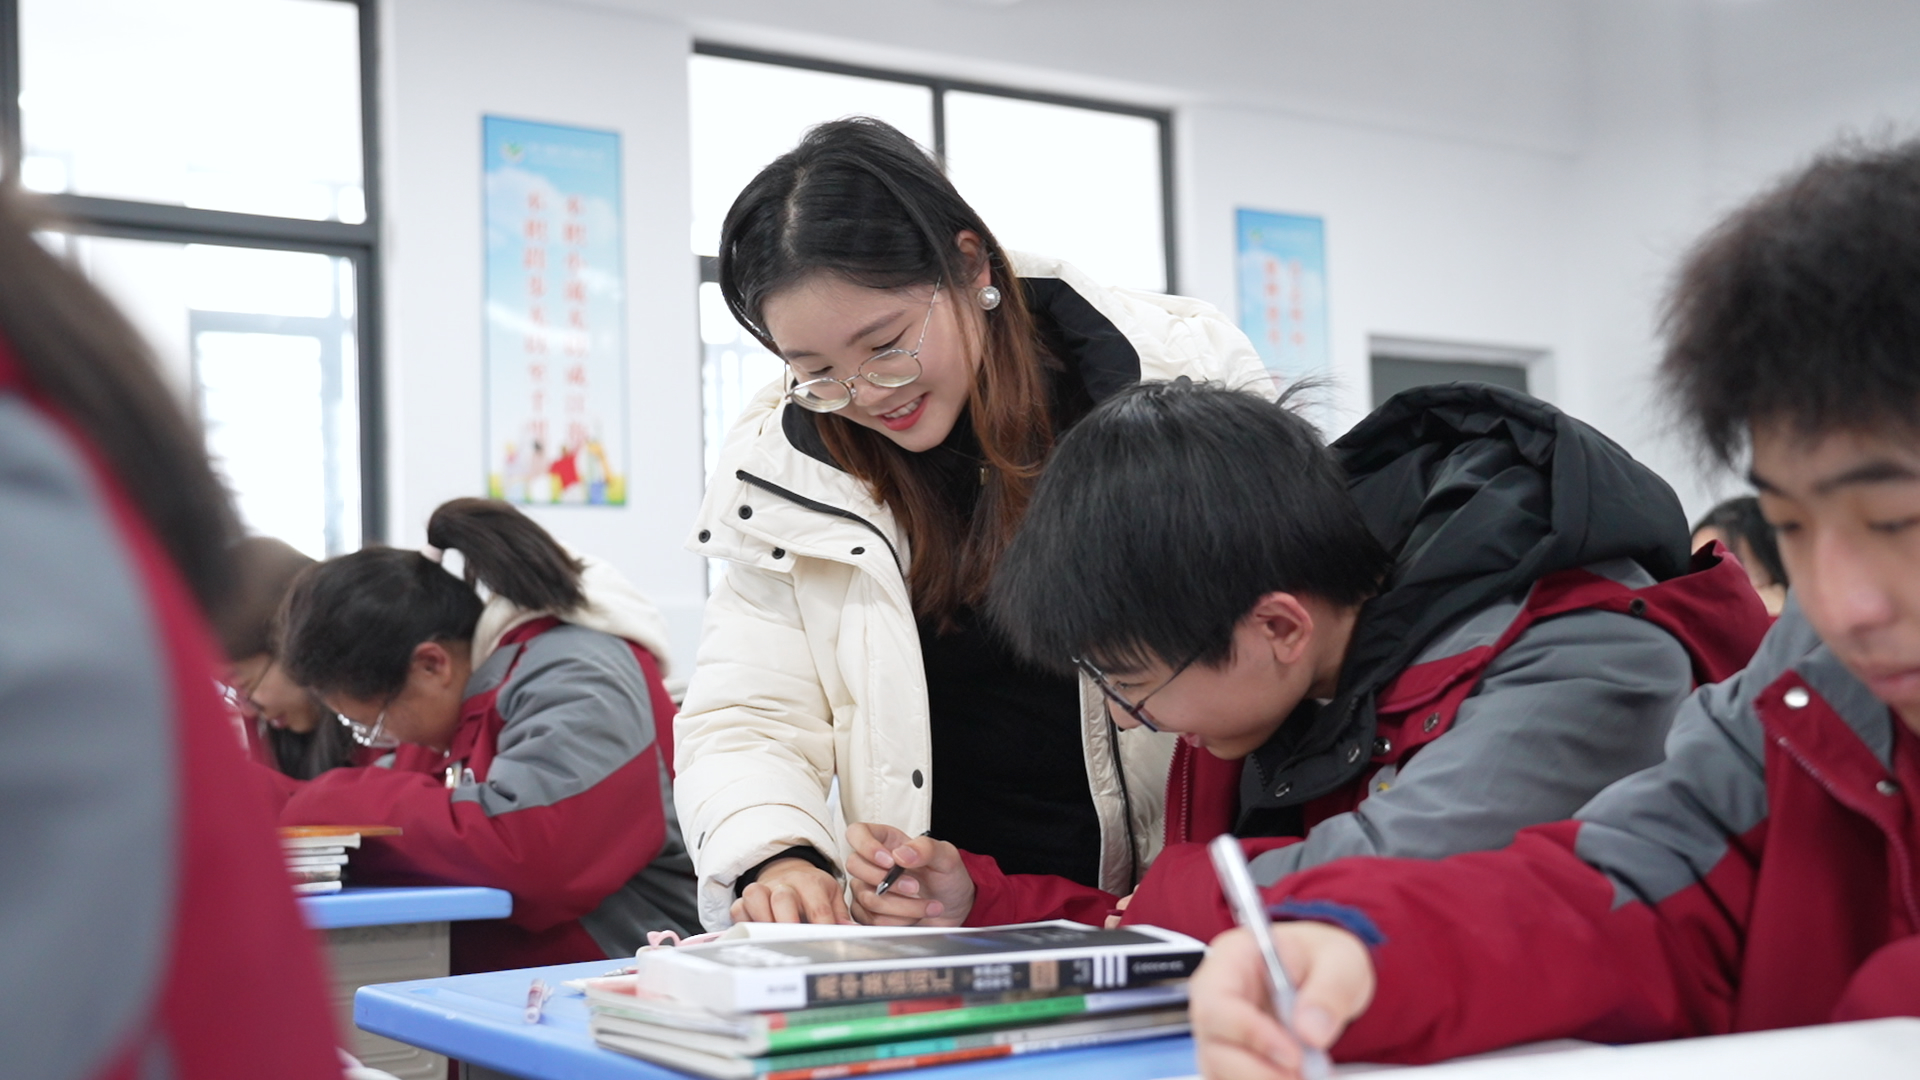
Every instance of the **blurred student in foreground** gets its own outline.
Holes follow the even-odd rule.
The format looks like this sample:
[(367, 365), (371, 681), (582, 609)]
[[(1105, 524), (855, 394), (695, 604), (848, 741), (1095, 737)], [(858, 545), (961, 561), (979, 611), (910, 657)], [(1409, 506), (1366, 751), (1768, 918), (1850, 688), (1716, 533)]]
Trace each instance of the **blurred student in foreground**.
[(229, 662), (225, 685), (243, 726), (242, 736), (252, 759), (296, 779), (310, 779), (330, 769), (374, 760), (370, 750), (359, 751), (345, 724), (311, 692), (291, 681), (272, 653), (273, 620), (294, 579), (316, 561), (281, 540), (251, 535), (235, 543), (229, 551), (238, 580), (236, 596), (214, 620)]
[(297, 913), (281, 856), (212, 682), (219, 660), (206, 620), (231, 589), (225, 548), (233, 516), (195, 429), (165, 387), (136, 333), (103, 297), (38, 244), (11, 188), (0, 188), (0, 807), (0, 862), (7, 887), (0, 889), (0, 971), (14, 992), (0, 1019), (8, 1075), (95, 1078), (132, 1076), (338, 1078), (331, 1007), (313, 937)]
[(1789, 583), (1772, 527), (1765, 519), (1758, 499), (1752, 495), (1727, 499), (1713, 508), (1694, 526), (1693, 545), (1697, 549), (1712, 541), (1718, 541), (1730, 550), (1742, 564), (1755, 591), (1761, 598), (1770, 616), (1777, 618), (1784, 609)]
[[(1425, 1061), (1562, 1036), (1616, 1043), (1920, 1013), (1920, 626), (1920, 141), (1894, 148), (1832, 151), (1722, 223), (1688, 258), (1668, 307), (1664, 378), (1709, 449), (1730, 466), (1745, 461), (1794, 583), (1794, 598), (1744, 673), (1694, 694), (1675, 720), (1666, 762), (1608, 788), (1570, 821), (1527, 831), (1508, 849), (1435, 862), (1352, 860), (1294, 877), (1272, 900), (1304, 921), (1273, 930), (1301, 991), (1294, 1021), (1303, 1038), (1349, 1060)], [(1202, 1070), (1214, 1079), (1290, 1077), (1299, 1051), (1267, 1010), (1252, 942), (1239, 932), (1220, 940), (1193, 984), (1193, 1012)]]
[(505, 889), (515, 896), (509, 919), (454, 923), (450, 938), (454, 974), (630, 955), (653, 929), (697, 933), (692, 868), (671, 803), (672, 703), (660, 679), (666, 627), (654, 606), (610, 566), (571, 555), (535, 522), (504, 502), (458, 498), (438, 507), (427, 524), (428, 549), (369, 548), (320, 563), (296, 581), (283, 607), (279, 655), (290, 676), (347, 719), (363, 743), (394, 750), (371, 768), (335, 770), (301, 784), (272, 776), (284, 798), (282, 825), (379, 824), (400, 826), (404, 834), (372, 842), (355, 856), (350, 872), (361, 883), (482, 885)]

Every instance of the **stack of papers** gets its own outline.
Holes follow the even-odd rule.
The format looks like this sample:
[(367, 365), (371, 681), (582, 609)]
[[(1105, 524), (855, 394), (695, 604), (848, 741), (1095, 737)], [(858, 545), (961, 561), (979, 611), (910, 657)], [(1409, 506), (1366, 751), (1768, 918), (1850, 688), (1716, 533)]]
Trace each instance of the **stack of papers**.
[(350, 851), (359, 848), (363, 837), (398, 835), (402, 830), (391, 826), (298, 826), (281, 828), (279, 832), (284, 855), (295, 893), (305, 895), (338, 892), (343, 886)]
[(715, 943), (641, 952), (635, 973), (584, 982), (594, 1038), (602, 1046), (696, 1074), (728, 1080), (816, 1080), (1186, 1033), (1187, 978), (1205, 954), (1202, 943), (1155, 927), (1102, 930), (1065, 921), (963, 930), (742, 925)]

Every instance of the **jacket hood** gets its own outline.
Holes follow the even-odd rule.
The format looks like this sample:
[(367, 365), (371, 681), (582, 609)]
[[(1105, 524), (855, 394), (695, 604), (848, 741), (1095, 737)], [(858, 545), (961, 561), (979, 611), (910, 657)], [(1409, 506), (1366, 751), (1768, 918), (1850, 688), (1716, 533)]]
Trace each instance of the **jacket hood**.
[(1524, 591), (1544, 575), (1628, 557), (1661, 582), (1688, 572), (1690, 552), (1687, 520), (1677, 497), (1665, 481), (1600, 432), (1544, 402), (1514, 391), (1484, 384), (1458, 383), (1412, 389), (1395, 396), (1332, 445), (1368, 525), (1395, 558), (1382, 592), (1363, 606), (1341, 674), (1340, 689), (1328, 706), (1304, 708), (1250, 759), (1243, 781), (1243, 806), (1294, 807), (1332, 790), (1362, 772), (1371, 756), (1375, 728), (1374, 697), (1446, 628), (1475, 610)]
[[(587, 602), (576, 610), (557, 616), (567, 623), (603, 632), (638, 644), (654, 655), (664, 679), (669, 665), (667, 624), (657, 608), (615, 568), (599, 559), (568, 550), (585, 565), (580, 583)], [(554, 613), (524, 609), (496, 594), (488, 598), (472, 640), (472, 665), (476, 669), (497, 650), (503, 637), (521, 624)]]

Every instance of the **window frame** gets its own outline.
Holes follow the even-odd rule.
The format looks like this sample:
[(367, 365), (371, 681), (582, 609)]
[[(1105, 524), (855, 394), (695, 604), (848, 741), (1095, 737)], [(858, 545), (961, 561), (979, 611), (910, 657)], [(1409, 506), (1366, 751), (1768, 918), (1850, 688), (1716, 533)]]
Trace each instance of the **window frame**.
[[(355, 282), (356, 386), (358, 397), (361, 543), (375, 545), (387, 537), (387, 502), (381, 244), (382, 203), (379, 128), (379, 0), (327, 0), (358, 8), (362, 177), (367, 217), (360, 223), (296, 219), (68, 193), (32, 195), (64, 231), (86, 236), (308, 252), (347, 259), (352, 264)], [(0, 0), (0, 109), (0, 182), (17, 190), (24, 151), (20, 109), (21, 75), (19, 0)]]
[[(1159, 153), (1166, 294), (1179, 293), (1174, 181), (1173, 114), (1171, 110), (981, 82), (858, 65), (793, 54), (735, 46), (711, 41), (695, 40), (693, 54), (922, 86), (932, 91), (933, 153), (944, 169), (946, 158), (946, 93), (952, 91), (988, 95), (1138, 117), (1154, 121), (1159, 131)], [(712, 257), (695, 256), (701, 260), (702, 282), (714, 281)]]

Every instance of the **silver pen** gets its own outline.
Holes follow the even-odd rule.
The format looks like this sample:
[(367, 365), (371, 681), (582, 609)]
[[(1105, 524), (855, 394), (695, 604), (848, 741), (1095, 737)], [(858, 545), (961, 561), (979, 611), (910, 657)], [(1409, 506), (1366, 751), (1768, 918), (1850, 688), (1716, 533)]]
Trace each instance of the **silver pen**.
[(1327, 1051), (1310, 1046), (1296, 1034), (1292, 1021), (1295, 1004), (1295, 991), (1281, 962), (1271, 936), (1271, 924), (1237, 838), (1224, 833), (1209, 844), (1209, 852), (1224, 894), (1237, 922), (1253, 935), (1264, 961), (1271, 1002), (1278, 1019), (1302, 1050), (1301, 1074), (1304, 1080), (1327, 1080), (1333, 1073)]

